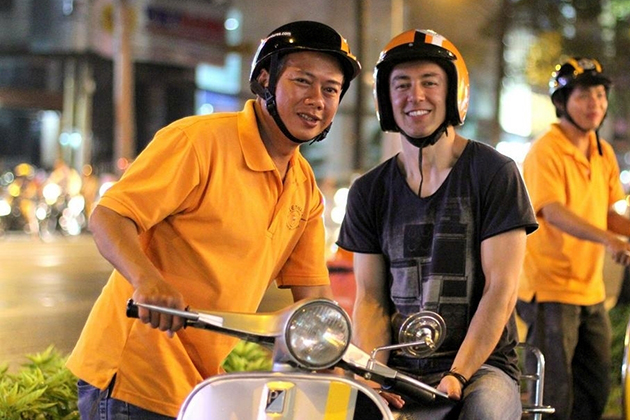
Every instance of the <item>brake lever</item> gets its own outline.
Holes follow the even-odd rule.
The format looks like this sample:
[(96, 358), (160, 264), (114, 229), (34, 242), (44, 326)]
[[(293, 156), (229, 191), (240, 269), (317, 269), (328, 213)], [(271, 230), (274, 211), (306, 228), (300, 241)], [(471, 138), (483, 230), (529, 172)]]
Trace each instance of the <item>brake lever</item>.
[(394, 388), (404, 388), (409, 390), (418, 389), (423, 396), (422, 399), (426, 401), (435, 399), (435, 397), (449, 398), (447, 394), (433, 387), (404, 374), (377, 361), (371, 357), (364, 351), (352, 344), (351, 343), (343, 357), (343, 362), (355, 372), (367, 379), (388, 384)]

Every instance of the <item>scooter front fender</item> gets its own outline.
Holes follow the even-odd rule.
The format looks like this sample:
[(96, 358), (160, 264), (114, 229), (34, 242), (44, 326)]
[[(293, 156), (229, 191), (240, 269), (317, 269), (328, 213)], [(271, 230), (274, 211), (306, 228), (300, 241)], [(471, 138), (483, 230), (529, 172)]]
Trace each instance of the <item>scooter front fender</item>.
[(278, 372), (240, 372), (214, 376), (205, 380), (195, 387), (182, 406), (177, 420), (336, 420), (371, 419), (394, 420), (391, 412), (382, 398), (374, 390), (362, 383), (340, 375), (316, 373)]

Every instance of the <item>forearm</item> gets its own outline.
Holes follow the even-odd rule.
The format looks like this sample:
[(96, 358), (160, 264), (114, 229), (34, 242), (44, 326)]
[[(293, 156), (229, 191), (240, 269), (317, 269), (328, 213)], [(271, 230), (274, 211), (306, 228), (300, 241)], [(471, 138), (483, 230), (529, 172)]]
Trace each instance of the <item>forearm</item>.
[[(353, 314), (354, 327), (353, 336), (354, 344), (368, 352), (372, 352), (376, 347), (391, 344), (391, 336), (389, 300), (386, 282), (386, 270), (383, 256), (379, 254), (366, 254), (354, 253), (354, 272), (357, 286)], [(389, 356), (388, 352), (380, 352), (378, 356), (379, 361), (386, 363)]]
[[(140, 245), (136, 226), (133, 221), (111, 210), (101, 206), (97, 206), (90, 220), (90, 226), (96, 244), (102, 255), (130, 282), (134, 289), (133, 298), (136, 302), (152, 304), (160, 306), (166, 306), (181, 310), (186, 306), (182, 296), (175, 288), (166, 282), (161, 274), (144, 253)], [(152, 311), (141, 307), (138, 313), (140, 320), (145, 323), (150, 323), (152, 327), (165, 331), (171, 336), (184, 326), (184, 320), (179, 317)]]
[(472, 320), (465, 338), (452, 364), (452, 368), (466, 377), (470, 378), (490, 356), (498, 343), (505, 327), (512, 313), (516, 300), (516, 296), (510, 297), (497, 293), (484, 295)]
[[(366, 352), (371, 353), (375, 348), (391, 344), (391, 335), (390, 318), (386, 309), (376, 302), (357, 296), (357, 300), (355, 303), (353, 314), (354, 325), (353, 332), (353, 343)], [(377, 356), (377, 360), (383, 363), (387, 363), (389, 352), (380, 352)]]
[(162, 276), (141, 249), (136, 224), (131, 220), (121, 216), (112, 210), (98, 205), (90, 218), (90, 229), (98, 249), (105, 259), (131, 283), (137, 289), (145, 277), (162, 278)]
[(611, 210), (608, 213), (606, 230), (598, 228), (586, 220), (578, 216), (558, 203), (551, 203), (542, 209), (543, 217), (551, 224), (564, 232), (580, 239), (603, 244), (611, 254), (614, 261), (623, 265), (630, 265), (630, 245), (627, 241), (620, 239), (619, 235), (626, 235), (630, 234), (630, 221)]
[(617, 213), (613, 210), (609, 210), (607, 222), (608, 224), (608, 230), (616, 234), (627, 237), (630, 237), (630, 219), (624, 216)]
[(577, 215), (559, 203), (552, 203), (545, 206), (541, 211), (544, 218), (551, 225), (570, 235), (580, 239), (607, 245), (615, 238), (615, 234), (604, 229), (600, 229), (588, 221)]
[[(359, 292), (356, 299), (353, 314), (354, 325), (353, 332), (353, 343), (366, 352), (371, 354), (374, 349), (382, 346), (391, 344), (391, 332), (389, 310), (376, 300), (372, 299), (365, 299), (365, 294)], [(393, 407), (400, 409), (405, 403), (401, 396), (395, 393), (388, 392), (384, 392), (380, 395)], [(382, 351), (377, 353), (375, 357), (377, 361), (387, 365), (390, 351)], [(380, 388), (381, 384), (367, 380), (369, 386), (376, 388)]]
[(497, 345), (504, 329), (513, 313), (517, 297), (518, 281), (524, 259), (526, 238), (525, 230), (517, 229), (484, 240), (481, 245), (481, 263), (485, 278), (484, 291), (473, 317), (464, 341), (457, 354), (452, 367), (469, 379), (489, 357)]

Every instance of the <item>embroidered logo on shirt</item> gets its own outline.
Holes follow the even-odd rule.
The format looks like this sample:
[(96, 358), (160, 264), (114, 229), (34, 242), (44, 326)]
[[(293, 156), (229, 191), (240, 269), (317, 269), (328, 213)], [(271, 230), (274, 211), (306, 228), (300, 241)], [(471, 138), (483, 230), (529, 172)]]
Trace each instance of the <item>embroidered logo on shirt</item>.
[(287, 228), (291, 230), (296, 229), (299, 225), (300, 220), (303, 212), (303, 210), (300, 206), (296, 205), (292, 205), (289, 210), (289, 213), (287, 219)]

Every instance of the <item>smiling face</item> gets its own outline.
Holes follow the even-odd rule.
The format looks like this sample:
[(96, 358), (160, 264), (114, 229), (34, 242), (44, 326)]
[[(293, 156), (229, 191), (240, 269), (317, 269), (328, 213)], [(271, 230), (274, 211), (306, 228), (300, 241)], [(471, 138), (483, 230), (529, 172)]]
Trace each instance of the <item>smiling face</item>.
[(411, 61), (396, 65), (391, 72), (389, 79), (390, 97), (394, 119), (399, 129), (409, 136), (417, 138), (429, 136), (445, 121), (446, 115), (447, 81), (446, 72), (436, 63), (429, 61)]
[(578, 85), (571, 91), (566, 103), (566, 111), (579, 127), (585, 130), (594, 130), (598, 128), (604, 119), (608, 105), (606, 90), (603, 85), (588, 86)]
[[(291, 134), (301, 140), (307, 141), (319, 135), (330, 125), (338, 109), (344, 77), (341, 65), (336, 58), (328, 54), (310, 51), (304, 51), (289, 54), (282, 59), (281, 69), (276, 85), (275, 93), (277, 110), (283, 122)], [(259, 80), (264, 87), (268, 84), (268, 73), (263, 71)]]

